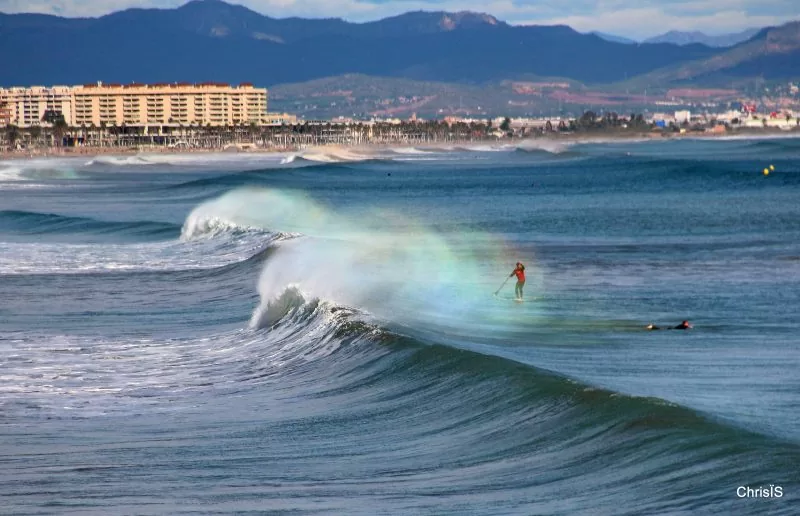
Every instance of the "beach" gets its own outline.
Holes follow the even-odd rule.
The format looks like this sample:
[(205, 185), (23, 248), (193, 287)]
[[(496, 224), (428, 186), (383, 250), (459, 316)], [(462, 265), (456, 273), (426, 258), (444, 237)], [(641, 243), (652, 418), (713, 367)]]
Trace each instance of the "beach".
[(498, 138), (494, 137), (459, 139), (444, 141), (376, 141), (372, 143), (357, 142), (348, 144), (336, 143), (324, 144), (278, 145), (263, 142), (259, 143), (248, 142), (230, 143), (216, 147), (194, 147), (159, 145), (108, 146), (38, 147), (26, 149), (0, 151), (0, 159), (14, 159), (56, 157), (102, 156), (146, 154), (204, 154), (225, 152), (230, 153), (275, 153), (304, 151), (310, 149), (341, 148), (351, 148), (363, 150), (378, 150), (390, 148), (408, 148), (419, 146), (435, 149), (451, 147), (455, 145), (484, 144), (494, 144), (500, 146), (547, 146), (549, 142), (558, 144), (601, 143), (624, 141), (636, 141), (684, 139), (733, 139), (798, 138), (800, 134), (796, 131), (764, 130), (738, 130), (718, 133), (712, 132), (701, 132), (673, 133), (657, 131), (598, 131), (571, 133), (546, 133), (535, 136)]

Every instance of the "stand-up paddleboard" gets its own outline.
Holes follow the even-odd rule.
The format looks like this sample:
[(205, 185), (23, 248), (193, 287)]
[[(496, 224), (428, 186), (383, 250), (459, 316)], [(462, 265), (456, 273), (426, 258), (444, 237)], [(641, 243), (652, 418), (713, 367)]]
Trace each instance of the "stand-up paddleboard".
[(533, 297), (526, 297), (522, 299), (512, 298), (514, 297), (500, 296), (493, 296), (500, 300), (508, 301), (512, 301), (517, 303), (530, 302), (539, 301), (543, 299), (543, 296)]
[(528, 297), (521, 299), (512, 298), (508, 297), (499, 297), (498, 295), (498, 299), (501, 299), (511, 301), (518, 303), (529, 302), (540, 301), (544, 298), (542, 297)]

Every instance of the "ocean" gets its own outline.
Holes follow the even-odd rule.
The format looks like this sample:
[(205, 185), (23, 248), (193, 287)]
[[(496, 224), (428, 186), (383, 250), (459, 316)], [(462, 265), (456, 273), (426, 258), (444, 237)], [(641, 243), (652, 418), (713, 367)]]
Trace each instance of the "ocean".
[[(0, 162), (0, 501), (3, 514), (521, 514), (797, 514), (800, 489), (800, 138), (568, 142), (530, 142), (439, 147), (309, 150), (291, 154), (172, 154), (8, 160)], [(525, 302), (515, 302), (512, 270), (517, 261), (526, 264)], [(693, 329), (670, 329), (685, 319)]]

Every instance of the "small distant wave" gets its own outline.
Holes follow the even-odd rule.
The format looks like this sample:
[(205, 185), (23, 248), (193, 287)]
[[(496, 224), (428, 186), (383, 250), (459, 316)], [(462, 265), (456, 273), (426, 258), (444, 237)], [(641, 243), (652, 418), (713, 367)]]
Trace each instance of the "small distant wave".
[(394, 153), (404, 155), (425, 155), (436, 154), (436, 152), (432, 150), (428, 150), (422, 149), (415, 147), (395, 147), (390, 149)]
[(575, 142), (558, 141), (548, 140), (520, 140), (520, 141), (491, 144), (483, 144), (460, 146), (454, 147), (451, 152), (457, 152), (477, 154), (503, 153), (510, 154), (515, 153), (525, 155), (557, 156), (562, 157), (569, 155), (575, 154), (574, 148)]
[(104, 165), (107, 166), (143, 166), (166, 165), (170, 164), (165, 162), (159, 163), (154, 161), (143, 156), (136, 155), (123, 157), (115, 156), (98, 156), (86, 163), (86, 166)]
[(274, 168), (269, 168), (258, 170), (250, 170), (242, 172), (231, 173), (191, 180), (164, 187), (169, 190), (196, 189), (203, 189), (207, 188), (214, 189), (259, 184), (265, 181), (266, 174), (275, 170)]
[(546, 152), (552, 154), (561, 154), (570, 151), (573, 147), (575, 143), (571, 142), (548, 140), (525, 140), (522, 142), (513, 146), (514, 150), (526, 152)]
[(315, 147), (281, 157), (277, 164), (284, 166), (287, 165), (302, 165), (306, 166), (323, 165), (332, 165), (354, 163), (360, 163), (378, 161), (389, 161), (393, 158), (390, 154), (377, 152), (374, 150), (367, 150), (361, 149), (357, 151), (351, 148), (337, 147)]
[(307, 161), (323, 163), (341, 163), (362, 162), (377, 159), (381, 159), (377, 156), (368, 154), (361, 154), (351, 150), (350, 149), (322, 149), (305, 152), (297, 156)]
[(286, 156), (282, 154), (270, 152), (246, 152), (240, 153), (195, 151), (182, 153), (178, 152), (139, 154), (128, 156), (98, 156), (85, 163), (85, 166), (105, 167), (118, 167), (122, 166), (135, 167), (170, 166), (179, 167), (198, 167), (236, 170), (253, 169), (279, 165)]
[(81, 166), (73, 159), (47, 159), (16, 160), (5, 162), (0, 162), (0, 183), (5, 183), (5, 187), (13, 186), (15, 188), (41, 186), (41, 181), (79, 179), (80, 177), (76, 169)]
[(503, 145), (497, 144), (495, 145), (478, 145), (460, 146), (454, 147), (454, 151), (486, 153), (487, 152), (508, 152), (514, 149)]
[(516, 151), (525, 152), (539, 152), (553, 154), (560, 154), (568, 151), (574, 146), (576, 142), (568, 141), (558, 141), (546, 139), (527, 139), (515, 141), (492, 144), (473, 145), (460, 147), (456, 149), (472, 152), (512, 152)]
[[(754, 139), (748, 142), (749, 148), (755, 149), (760, 151), (781, 152), (795, 152), (800, 151), (800, 137), (790, 138), (783, 137), (785, 138), (761, 139)], [(764, 157), (768, 159), (774, 155), (770, 155)]]

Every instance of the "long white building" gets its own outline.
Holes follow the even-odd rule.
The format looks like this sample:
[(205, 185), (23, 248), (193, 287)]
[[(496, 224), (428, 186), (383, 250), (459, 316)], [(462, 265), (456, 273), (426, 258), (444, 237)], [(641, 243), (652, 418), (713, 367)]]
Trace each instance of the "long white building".
[(45, 126), (50, 125), (45, 115), (48, 111), (60, 114), (69, 126), (126, 126), (131, 127), (228, 126), (265, 123), (267, 115), (268, 90), (247, 83), (234, 86), (222, 83), (131, 84), (127, 85), (98, 83), (69, 87), (65, 86), (17, 88), (0, 89), (0, 104), (5, 104), (10, 116), (9, 123), (20, 127)]

